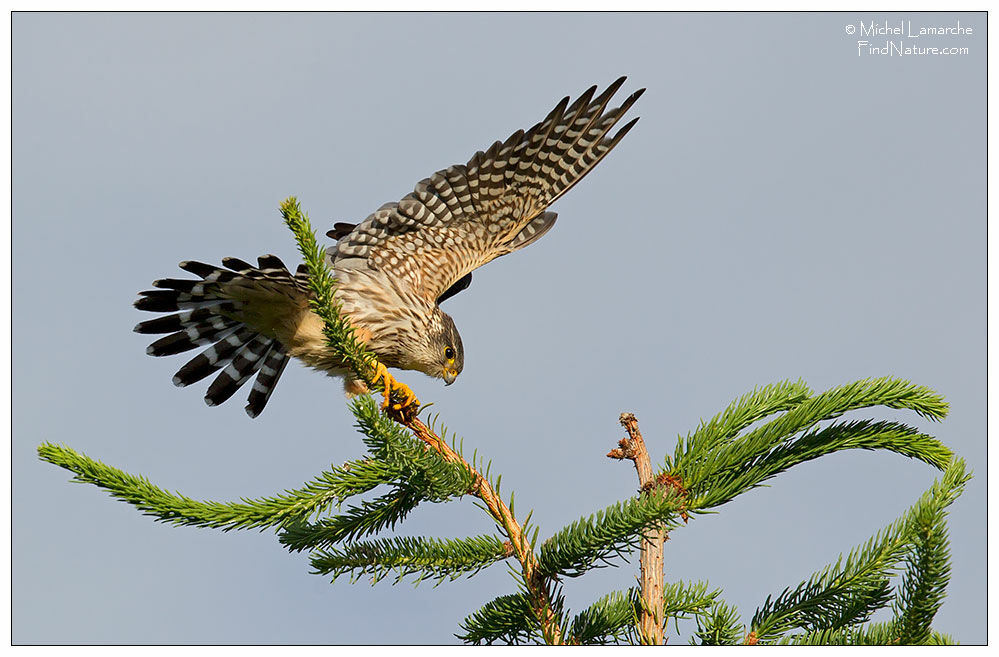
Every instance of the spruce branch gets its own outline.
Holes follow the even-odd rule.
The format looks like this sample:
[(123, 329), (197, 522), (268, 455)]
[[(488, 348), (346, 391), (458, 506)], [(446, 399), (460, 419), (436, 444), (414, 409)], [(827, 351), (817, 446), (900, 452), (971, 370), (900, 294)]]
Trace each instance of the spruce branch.
[(632, 588), (626, 591), (615, 591), (599, 599), (589, 607), (580, 612), (573, 618), (567, 633), (573, 643), (581, 645), (603, 645), (620, 642), (628, 639), (633, 635), (642, 607), (637, 589)]
[(489, 645), (499, 641), (512, 644), (517, 644), (533, 640), (542, 634), (540, 624), (538, 624), (532, 609), (532, 603), (528, 594), (522, 592), (498, 597), (471, 614), (462, 622), (461, 626), (464, 633), (455, 635), (462, 641), (478, 645), (485, 644)]
[(671, 489), (653, 489), (629, 500), (616, 503), (593, 515), (576, 521), (556, 533), (542, 544), (539, 557), (539, 565), (542, 573), (547, 576), (560, 575), (570, 577), (576, 577), (593, 568), (609, 565), (609, 560), (615, 556), (622, 556), (636, 548), (644, 531), (658, 525), (669, 525), (682, 506), (682, 502), (677, 493)]
[(777, 444), (786, 437), (810, 428), (820, 421), (834, 419), (849, 411), (880, 405), (891, 408), (912, 410), (930, 420), (940, 420), (947, 414), (948, 406), (942, 397), (927, 388), (893, 377), (866, 379), (839, 386), (805, 400), (774, 420), (735, 441), (736, 449), (722, 451), (718, 469), (736, 466)]
[(890, 570), (895, 563), (891, 549), (893, 545), (875, 544), (869, 546), (863, 559), (853, 554), (842, 570), (837, 566), (811, 578), (793, 589), (787, 589), (775, 599), (768, 597), (751, 622), (753, 635), (758, 643), (772, 643), (788, 631), (799, 628), (809, 631), (844, 628), (868, 621), (872, 613), (884, 607), (891, 600)]
[(864, 449), (871, 450), (882, 449), (922, 461), (940, 470), (945, 469), (953, 456), (952, 452), (938, 440), (902, 423), (886, 421), (860, 420), (833, 424), (825, 428), (808, 432), (793, 441), (782, 444), (757, 461), (769, 471), (771, 476), (792, 466), (837, 451), (848, 449)]
[[(639, 588), (632, 588), (625, 591), (617, 591), (604, 596), (575, 616), (568, 633), (573, 643), (581, 645), (618, 643), (632, 639), (639, 622), (639, 618), (643, 605)], [(721, 590), (709, 590), (706, 582), (687, 583), (683, 582), (665, 583), (663, 590), (663, 618), (677, 621), (706, 614), (718, 600)]]
[(910, 548), (904, 559), (906, 567), (894, 606), (896, 631), (901, 644), (924, 644), (933, 641), (932, 622), (943, 601), (951, 570), (948, 535), (946, 525), (947, 506), (960, 492), (969, 477), (963, 473), (963, 461), (956, 460), (954, 466), (948, 470), (942, 482), (921, 498), (909, 513), (905, 523), (911, 537)]
[(903, 424), (892, 422), (863, 420), (835, 424), (808, 432), (797, 438), (792, 437), (770, 450), (744, 462), (737, 468), (730, 468), (716, 474), (710, 483), (710, 488), (692, 503), (699, 510), (716, 507), (729, 501), (738, 495), (759, 486), (765, 481), (796, 465), (831, 453), (848, 449), (886, 450), (920, 460), (932, 466), (943, 469), (952, 457), (952, 452), (936, 439)]
[[(673, 463), (696, 460), (704, 452), (734, 439), (738, 433), (747, 427), (773, 414), (789, 410), (807, 400), (813, 392), (801, 379), (797, 381), (785, 381), (756, 388), (734, 401), (723, 411), (707, 422), (702, 422), (694, 432), (688, 434), (687, 438), (680, 437), (676, 448)], [(671, 469), (672, 464), (667, 460), (666, 470)]]
[[(399, 475), (391, 482), (413, 489), (424, 501), (439, 502), (467, 494), (477, 486), (478, 476), (475, 470), (460, 457), (456, 459), (436, 450), (428, 449), (426, 444), (382, 413), (376, 401), (369, 395), (361, 395), (351, 401), (350, 407), (358, 421), (356, 426), (363, 436), (372, 458), (390, 464)], [(451, 450), (455, 457), (459, 455)]]
[(394, 571), (396, 583), (406, 576), (415, 574), (417, 583), (426, 579), (434, 579), (439, 583), (445, 580), (454, 580), (464, 575), (471, 576), (488, 566), (511, 555), (512, 547), (506, 542), (494, 536), (484, 535), (458, 539), (442, 539), (419, 537), (401, 537), (349, 544), (343, 547), (317, 551), (311, 555), (310, 560), (316, 574), (333, 575), (333, 582), (342, 575), (349, 574), (352, 582), (366, 574), (370, 575), (372, 585)]
[[(824, 630), (798, 635), (790, 635), (781, 639), (777, 644), (784, 645), (830, 646), (835, 645), (872, 646), (898, 645), (899, 641), (896, 632), (896, 626), (891, 623), (874, 623), (866, 626), (846, 628), (835, 630)], [(957, 645), (956, 641), (948, 635), (932, 631), (923, 645)]]
[[(910, 565), (896, 608), (900, 610), (890, 643), (920, 643), (928, 640), (931, 632), (929, 625), (941, 602), (949, 568), (945, 533), (941, 533), (946, 509), (961, 493), (969, 477), (962, 459), (954, 459), (933, 486), (900, 518), (850, 553), (845, 560), (841, 559), (793, 589), (786, 590), (775, 599), (768, 598), (751, 620), (752, 633), (759, 642), (771, 643), (781, 639), (786, 632), (799, 628), (811, 633), (852, 627), (867, 621), (874, 611), (884, 607), (891, 598), (888, 580), (907, 559)], [(914, 560), (924, 564), (929, 559), (938, 578), (930, 591), (916, 591), (921, 585), (921, 575), (929, 575), (910, 568)], [(906, 621), (906, 600), (919, 601), (912, 624)], [(847, 634), (844, 641), (855, 635)]]
[(737, 609), (725, 602), (719, 601), (714, 604), (708, 612), (698, 618), (698, 627), (690, 643), (695, 644), (699, 639), (700, 645), (736, 645), (743, 642), (744, 636)]
[(177, 525), (217, 528), (226, 531), (236, 529), (262, 529), (308, 518), (323, 512), (353, 495), (364, 492), (392, 478), (395, 471), (381, 463), (368, 461), (350, 462), (329, 472), (324, 472), (300, 489), (286, 491), (282, 494), (253, 500), (244, 498), (241, 502), (198, 501), (177, 493), (171, 493), (150, 483), (145, 477), (130, 474), (78, 453), (66, 446), (43, 443), (37, 448), (40, 459), (74, 472), (74, 481), (93, 484), (109, 492), (113, 497), (130, 504), (157, 520)]
[(309, 273), (309, 287), (312, 293), (309, 306), (324, 322), (324, 334), (337, 356), (371, 387), (377, 387), (374, 380), (376, 358), (356, 336), (350, 322), (341, 312), (340, 306), (335, 297), (336, 282), (326, 265), (324, 252), (318, 245), (307, 214), (302, 212), (296, 197), (289, 197), (279, 207), (286, 224), (293, 233)]
[(915, 544), (906, 559), (907, 567), (904, 580), (899, 592), (896, 608), (899, 642), (906, 645), (925, 644), (932, 632), (931, 624), (945, 597), (951, 569), (946, 527), (943, 521), (944, 514), (940, 509), (937, 521), (920, 529)]
[(674, 622), (703, 615), (718, 602), (720, 602), (721, 590), (717, 589), (709, 590), (708, 582), (685, 582), (682, 581), (664, 584), (663, 599), (664, 617), (667, 619), (672, 618)]
[[(927, 388), (899, 379), (884, 377), (853, 382), (805, 399), (774, 419), (742, 435), (714, 441), (714, 449), (677, 452), (670, 474), (681, 478), (691, 497), (691, 510), (702, 511), (717, 506), (750, 489), (773, 474), (794, 464), (832, 451), (857, 447), (888, 449), (919, 458), (940, 468), (950, 458), (950, 452), (934, 439), (896, 424), (839, 425), (840, 429), (820, 434), (811, 433), (793, 449), (780, 449), (800, 433), (809, 432), (820, 422), (834, 419), (849, 411), (877, 405), (912, 410), (929, 419), (939, 420), (947, 413), (947, 405), (943, 398)], [(885, 431), (871, 430), (875, 426)], [(702, 437), (698, 445), (708, 440)]]
[(408, 515), (421, 501), (419, 494), (411, 488), (400, 486), (390, 493), (371, 501), (366, 500), (331, 518), (324, 518), (314, 523), (302, 521), (287, 523), (279, 532), (279, 541), (291, 551), (298, 551), (330, 546), (338, 542), (354, 540), (362, 536), (369, 535), (385, 529), (391, 529)]

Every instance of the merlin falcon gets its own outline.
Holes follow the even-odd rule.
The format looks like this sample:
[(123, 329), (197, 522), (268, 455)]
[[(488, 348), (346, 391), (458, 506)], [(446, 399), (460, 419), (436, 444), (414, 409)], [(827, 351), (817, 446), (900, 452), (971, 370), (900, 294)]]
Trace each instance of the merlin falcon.
[[(393, 390), (403, 393), (405, 405), (416, 399), (406, 386), (394, 381), (385, 368), (416, 370), (451, 384), (464, 369), (464, 347), (454, 322), (439, 304), (470, 286), (472, 271), (496, 258), (531, 245), (552, 228), (557, 214), (545, 210), (596, 166), (638, 121), (637, 117), (612, 134), (614, 127), (645, 90), (638, 90), (613, 109), (606, 108), (624, 82), (623, 76), (598, 95), (594, 85), (572, 103), (567, 96), (539, 123), (473, 155), (467, 164), (450, 166), (417, 183), (414, 191), (397, 202), (387, 203), (358, 224), (339, 223), (327, 234), (337, 242), (326, 251), (326, 261), (337, 283), (335, 296), (358, 337), (378, 359), (377, 373), (386, 390), (386, 405)], [(203, 397), (209, 406), (222, 404), (255, 375), (245, 410), (253, 418), (262, 412), (291, 356), (312, 368), (343, 378), (347, 395), (365, 392), (367, 388), (326, 343), (322, 320), (309, 307), (308, 273), (302, 264), (293, 275), (275, 255), (264, 255), (255, 266), (235, 258), (223, 258), (221, 267), (193, 261), (180, 262), (180, 267), (199, 279), (160, 279), (133, 304), (140, 310), (171, 314), (137, 324), (136, 333), (167, 334), (147, 347), (150, 356), (168, 356), (211, 345), (183, 366), (172, 379), (177, 386), (187, 386), (219, 372)]]

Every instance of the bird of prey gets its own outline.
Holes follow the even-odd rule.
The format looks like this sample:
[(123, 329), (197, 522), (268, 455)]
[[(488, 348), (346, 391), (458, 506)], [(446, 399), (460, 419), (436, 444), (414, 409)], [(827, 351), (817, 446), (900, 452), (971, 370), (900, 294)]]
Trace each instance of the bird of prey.
[[(645, 90), (637, 90), (617, 108), (607, 109), (610, 100), (625, 81), (623, 76), (597, 95), (595, 85), (572, 102), (564, 97), (540, 123), (474, 154), (466, 164), (450, 166), (417, 183), (413, 192), (396, 202), (386, 204), (358, 224), (339, 223), (327, 234), (337, 241), (325, 254), (337, 284), (335, 295), (357, 336), (377, 358), (377, 376), (386, 388), (386, 405), (393, 389), (402, 393), (406, 405), (416, 400), (411, 391), (388, 374), (386, 367), (420, 371), (451, 384), (464, 368), (464, 347), (453, 319), (440, 309), (440, 303), (469, 286), (472, 271), (496, 258), (530, 245), (551, 229), (557, 216), (546, 208), (582, 179), (635, 125), (637, 117), (612, 134), (613, 128)], [(204, 401), (211, 406), (223, 403), (256, 374), (245, 410), (253, 418), (263, 410), (291, 356), (320, 371), (343, 378), (347, 394), (366, 392), (367, 388), (325, 342), (322, 320), (309, 307), (308, 273), (302, 265), (293, 275), (275, 255), (264, 255), (255, 266), (235, 258), (222, 259), (222, 268), (194, 261), (180, 262), (180, 268), (200, 278), (157, 280), (134, 304), (140, 310), (171, 314), (137, 324), (136, 333), (167, 334), (147, 347), (150, 356), (167, 356), (211, 345), (182, 367), (172, 379), (177, 386), (187, 386), (222, 370), (208, 388)]]

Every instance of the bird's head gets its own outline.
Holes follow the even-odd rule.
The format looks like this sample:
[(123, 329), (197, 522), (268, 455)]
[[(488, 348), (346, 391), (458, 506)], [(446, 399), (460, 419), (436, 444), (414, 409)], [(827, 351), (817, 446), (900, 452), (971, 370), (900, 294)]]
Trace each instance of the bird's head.
[(426, 320), (417, 324), (413, 323), (411, 331), (406, 331), (408, 347), (399, 359), (385, 358), (383, 353), (379, 355), (387, 364), (405, 369), (417, 370), (435, 378), (443, 379), (446, 385), (453, 383), (464, 367), (464, 352), (460, 336), (451, 317), (438, 308), (434, 307)]
[(436, 372), (426, 372), (432, 376), (444, 379), (446, 385), (452, 384), (463, 369), (464, 363), (464, 353), (461, 338), (452, 318), (440, 310), (440, 329), (434, 340), (437, 356), (433, 363), (433, 368)]

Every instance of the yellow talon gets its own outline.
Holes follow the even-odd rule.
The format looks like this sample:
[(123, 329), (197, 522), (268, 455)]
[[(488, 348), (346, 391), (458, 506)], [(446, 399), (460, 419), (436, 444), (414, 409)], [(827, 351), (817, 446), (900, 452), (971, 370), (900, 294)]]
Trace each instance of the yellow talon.
[[(381, 383), (384, 391), (384, 400), (381, 408), (386, 411), (390, 409), (402, 413), (409, 411), (415, 407), (419, 408), (419, 401), (411, 389), (405, 384), (397, 380), (390, 374), (385, 366), (381, 363), (377, 363), (373, 379), (373, 383)], [(391, 396), (393, 392), (399, 393), (403, 398), (401, 403), (391, 404)]]

